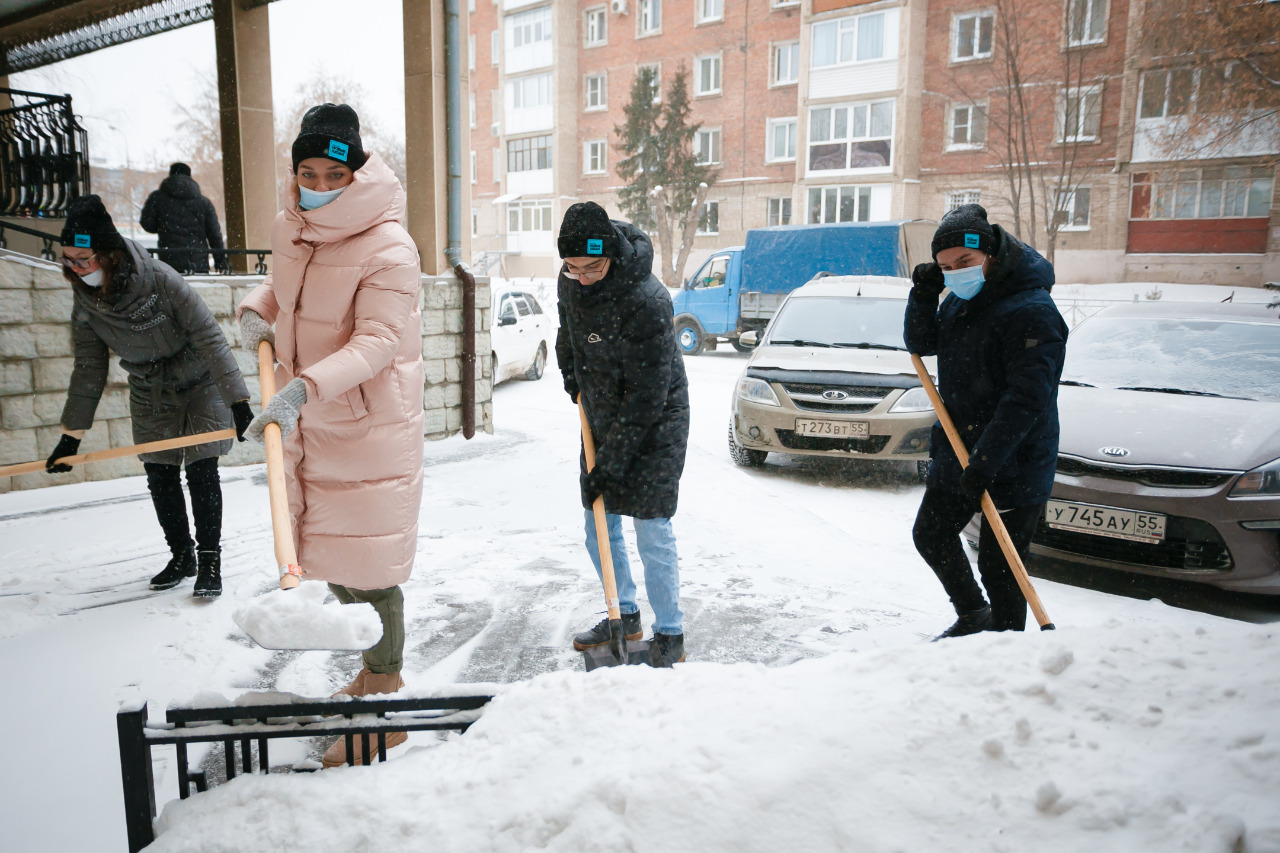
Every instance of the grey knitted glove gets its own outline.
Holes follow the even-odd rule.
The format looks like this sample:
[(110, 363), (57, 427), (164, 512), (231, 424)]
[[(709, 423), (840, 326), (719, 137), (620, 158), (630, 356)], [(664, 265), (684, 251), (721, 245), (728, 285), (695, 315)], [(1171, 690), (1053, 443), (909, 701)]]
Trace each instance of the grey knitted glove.
[(307, 400), (305, 382), (300, 378), (294, 378), (272, 397), (245, 430), (246, 437), (258, 443), (263, 443), (263, 433), (267, 423), (277, 423), (280, 427), (283, 436), (288, 436), (297, 425), (300, 408)]
[(274, 345), (274, 334), (272, 326), (265, 321), (259, 314), (251, 309), (246, 309), (241, 313), (240, 322), (240, 329), (243, 348), (252, 355), (257, 356), (260, 341), (265, 340)]

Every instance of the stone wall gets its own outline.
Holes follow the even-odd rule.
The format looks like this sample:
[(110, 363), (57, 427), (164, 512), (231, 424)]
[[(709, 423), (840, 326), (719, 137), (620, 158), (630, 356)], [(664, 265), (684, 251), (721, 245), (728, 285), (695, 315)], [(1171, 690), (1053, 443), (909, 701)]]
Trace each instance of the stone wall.
[[(7, 251), (0, 251), (0, 465), (42, 460), (51, 453), (61, 432), (59, 422), (73, 365), (69, 320), (72, 306), (72, 294), (57, 265)], [(461, 430), (462, 285), (453, 276), (423, 276), (420, 304), (422, 319), (421, 336), (425, 370), (425, 439), (436, 440)], [(260, 407), (256, 359), (241, 350), (234, 308), (261, 280), (261, 276), (193, 276), (188, 279), (210, 308), (227, 337), (251, 391), (255, 411)], [(113, 357), (107, 386), (100, 401), (95, 422), (81, 446), (82, 453), (133, 444), (126, 375)], [(43, 473), (0, 478), (0, 492), (142, 474), (142, 465), (134, 456), (73, 467), (72, 472), (54, 477)], [(493, 432), (490, 358), (477, 358), (476, 431)], [(478, 353), (489, 353), (490, 299), (488, 278), (477, 279), (476, 316)], [(221, 464), (236, 465), (263, 461), (260, 444), (237, 443)]]

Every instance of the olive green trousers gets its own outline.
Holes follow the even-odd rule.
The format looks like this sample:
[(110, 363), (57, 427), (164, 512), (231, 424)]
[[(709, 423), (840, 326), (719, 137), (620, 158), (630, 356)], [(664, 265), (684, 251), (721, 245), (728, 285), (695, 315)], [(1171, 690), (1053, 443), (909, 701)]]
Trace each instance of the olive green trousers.
[(329, 583), (329, 588), (342, 604), (365, 603), (371, 604), (379, 615), (383, 628), (383, 634), (378, 643), (362, 653), (364, 666), (369, 672), (381, 674), (401, 672), (405, 639), (403, 594), (399, 586), (382, 589), (367, 590), (351, 588)]

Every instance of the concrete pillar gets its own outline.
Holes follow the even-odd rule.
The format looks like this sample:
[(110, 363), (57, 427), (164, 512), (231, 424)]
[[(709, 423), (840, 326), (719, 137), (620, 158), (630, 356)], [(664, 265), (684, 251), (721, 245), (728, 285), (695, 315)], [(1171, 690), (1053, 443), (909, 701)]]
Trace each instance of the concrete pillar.
[[(222, 139), (227, 243), (230, 248), (269, 248), (271, 224), (279, 208), (276, 191), (278, 165), (276, 157), (274, 137), (268, 9), (266, 4), (247, 10), (239, 0), (213, 0), (217, 69)], [(241, 271), (248, 270), (257, 259), (233, 255), (232, 264)]]

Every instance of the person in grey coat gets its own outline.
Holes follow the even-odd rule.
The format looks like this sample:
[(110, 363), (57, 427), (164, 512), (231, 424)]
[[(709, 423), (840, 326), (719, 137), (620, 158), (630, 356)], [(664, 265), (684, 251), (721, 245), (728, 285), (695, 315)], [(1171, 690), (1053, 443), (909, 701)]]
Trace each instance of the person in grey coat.
[[(64, 276), (74, 290), (71, 323), (75, 360), (61, 423), (63, 433), (45, 468), (51, 474), (72, 470), (58, 459), (76, 454), (85, 431), (90, 428), (108, 375), (108, 350), (115, 352), (129, 378), (133, 442), (142, 443), (235, 427), (239, 441), (254, 415), (249, 404), (249, 392), (226, 339), (206, 305), (177, 272), (119, 234), (98, 195), (85, 195), (72, 202), (62, 236)], [(150, 582), (151, 589), (169, 589), (188, 577), (197, 576), (194, 594), (202, 598), (221, 594), (220, 553), (222, 502), (217, 459), (231, 449), (230, 439), (218, 442), (142, 455), (153, 505), (173, 558)], [(195, 520), (195, 543), (190, 534), (178, 470), (184, 466)]]

